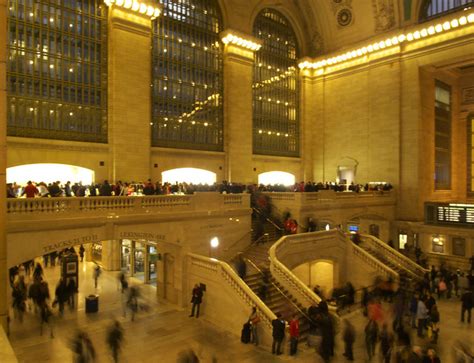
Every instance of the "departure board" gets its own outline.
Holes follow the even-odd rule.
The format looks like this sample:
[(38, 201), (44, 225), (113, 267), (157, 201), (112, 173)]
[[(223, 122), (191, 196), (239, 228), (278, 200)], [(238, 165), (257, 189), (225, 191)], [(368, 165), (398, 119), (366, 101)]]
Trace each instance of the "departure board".
[(446, 203), (439, 203), (427, 202), (425, 205), (425, 222), (428, 224), (454, 224), (467, 227), (474, 227), (474, 204)]

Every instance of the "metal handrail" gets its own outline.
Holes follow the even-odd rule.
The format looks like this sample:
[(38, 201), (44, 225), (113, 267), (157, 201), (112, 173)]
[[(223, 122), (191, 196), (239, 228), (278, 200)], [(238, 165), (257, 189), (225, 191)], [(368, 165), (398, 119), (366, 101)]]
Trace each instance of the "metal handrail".
[[(284, 229), (279, 226), (273, 221), (269, 218), (265, 216), (264, 216), (266, 221), (272, 224), (276, 229), (280, 231), (284, 231)], [(261, 215), (263, 215), (262, 213), (258, 208), (252, 207), (252, 209), (256, 212)]]
[[(270, 281), (271, 284), (277, 289), (279, 293), (283, 295), (300, 313), (301, 314), (309, 321), (311, 321), (310, 317), (304, 312), (302, 311), (300, 307), (291, 300), (273, 281)], [(251, 260), (247, 258), (244, 257), (244, 260), (248, 261), (263, 277), (264, 275), (264, 274), (260, 268)]]
[(250, 234), (251, 234), (252, 231), (248, 231), (248, 232), (244, 234), (244, 235), (229, 246), (228, 247), (224, 249), (224, 251), (228, 251), (232, 248), (239, 242)]

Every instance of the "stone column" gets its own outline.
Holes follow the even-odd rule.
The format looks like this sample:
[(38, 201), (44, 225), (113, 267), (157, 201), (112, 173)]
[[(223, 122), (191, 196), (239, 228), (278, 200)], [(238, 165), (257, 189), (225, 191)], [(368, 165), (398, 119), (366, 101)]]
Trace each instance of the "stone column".
[(150, 177), (150, 162), (151, 132), (150, 128), (151, 116), (151, 18), (143, 14), (112, 5), (109, 9), (108, 28), (108, 98), (109, 144), (110, 150), (109, 161), (112, 165), (110, 178), (114, 181), (144, 181)]
[(313, 164), (314, 166), (313, 153), (313, 146), (315, 142), (315, 138), (313, 138), (314, 116), (314, 105), (317, 101), (313, 96), (312, 88), (313, 86), (311, 77), (309, 77), (309, 70), (302, 70), (300, 78), (300, 139), (301, 141), (300, 154), (302, 162), (301, 165), (301, 172), (302, 180), (307, 181), (314, 181)]
[[(252, 137), (252, 85), (253, 73), (254, 51), (232, 43), (225, 44), (224, 56), (224, 141), (226, 157), (225, 170), (225, 177), (228, 181), (248, 183), (253, 182), (252, 159), (253, 150)], [(253, 38), (249, 36), (244, 38)]]
[(7, 271), (7, 255), (6, 232), (6, 190), (5, 186), (6, 182), (6, 127), (7, 123), (6, 79), (7, 39), (7, 0), (0, 0), (0, 187), (0, 277), (0, 323), (7, 332), (7, 316), (8, 312), (7, 297), (8, 276)]

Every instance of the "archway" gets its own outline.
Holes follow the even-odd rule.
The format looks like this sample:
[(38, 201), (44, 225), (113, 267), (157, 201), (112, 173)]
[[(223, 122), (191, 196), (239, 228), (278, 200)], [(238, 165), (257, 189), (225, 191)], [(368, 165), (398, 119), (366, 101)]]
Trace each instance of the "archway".
[(180, 183), (204, 184), (208, 184), (210, 185), (216, 183), (216, 173), (204, 169), (192, 168), (177, 168), (162, 172), (162, 181), (163, 183), (167, 182), (173, 184), (177, 182)]
[(95, 178), (95, 172), (90, 169), (74, 165), (51, 163), (37, 163), (33, 164), (26, 164), (7, 168), (7, 183), (11, 183), (15, 182), (24, 186), (30, 179), (32, 181), (49, 183), (58, 181), (65, 183), (68, 181), (75, 183), (80, 182), (85, 185), (89, 185), (93, 183)]
[(258, 175), (258, 183), (261, 184), (268, 185), (279, 184), (288, 186), (290, 185), (294, 185), (295, 183), (295, 176), (292, 174), (287, 172), (279, 171), (272, 171), (268, 172), (262, 173)]
[(319, 286), (320, 289), (325, 297), (329, 297), (329, 295), (333, 289), (337, 284), (337, 271), (335, 271), (336, 263), (329, 260), (316, 260), (314, 261), (306, 262), (294, 268), (292, 271), (303, 283), (312, 288)]

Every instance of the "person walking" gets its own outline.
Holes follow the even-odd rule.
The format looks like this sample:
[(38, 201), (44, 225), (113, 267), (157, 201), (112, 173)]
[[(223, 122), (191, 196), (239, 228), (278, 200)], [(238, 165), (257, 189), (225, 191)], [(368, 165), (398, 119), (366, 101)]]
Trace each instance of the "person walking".
[(71, 277), (69, 280), (67, 284), (68, 300), (68, 304), (71, 310), (75, 308), (76, 302), (76, 296), (78, 292), (75, 280), (75, 278)]
[(83, 262), (85, 250), (84, 246), (81, 243), (79, 250), (80, 262)]
[(74, 355), (73, 359), (74, 363), (90, 363), (95, 361), (96, 355), (95, 349), (90, 338), (89, 338), (88, 334), (82, 331), (78, 331), (76, 335), (71, 342), (70, 347)]
[(418, 337), (423, 337), (424, 331), (425, 327), (426, 329), (426, 324), (428, 316), (428, 309), (427, 309), (424, 301), (420, 298), (417, 305), (417, 310), (416, 315), (418, 327), (417, 325), (417, 333)]
[(345, 349), (343, 354), (346, 358), (347, 360), (352, 361), (354, 360), (353, 351), (353, 346), (355, 339), (355, 329), (352, 323), (346, 319), (343, 320), (344, 324), (343, 337)]
[(23, 316), (26, 309), (27, 289), (26, 285), (24, 281), (24, 276), (19, 276), (18, 280), (14, 283), (12, 291), (12, 306), (14, 313), (14, 315), (22, 324), (23, 320)]
[(471, 312), (474, 302), (474, 292), (470, 290), (466, 290), (461, 297), (462, 304), (461, 309), (461, 322), (464, 322), (465, 318), (465, 314), (467, 311), (467, 322), (470, 323), (471, 321)]
[(281, 349), (281, 345), (283, 340), (285, 336), (285, 330), (286, 324), (282, 317), (281, 313), (276, 314), (277, 318), (273, 320), (272, 321), (272, 325), (273, 329), (272, 334), (273, 339), (272, 346), (272, 354), (280, 355), (282, 354)]
[(368, 323), (365, 328), (365, 339), (367, 352), (369, 361), (370, 361), (375, 354), (375, 350), (378, 336), (378, 326), (375, 320), (370, 319)]
[(65, 279), (61, 277), (55, 291), (55, 299), (53, 303), (53, 307), (57, 304), (59, 308), (59, 312), (62, 317), (64, 314), (64, 306), (67, 301), (69, 297), (69, 293), (67, 285)]
[(140, 294), (140, 292), (137, 286), (133, 286), (129, 288), (129, 293), (126, 305), (131, 312), (131, 321), (134, 321), (135, 314), (138, 312), (138, 298)]
[(290, 355), (294, 355), (297, 353), (297, 349), (300, 332), (299, 327), (299, 322), (297, 314), (293, 314), (292, 319), (290, 322)]
[(199, 316), (200, 309), (200, 305), (202, 302), (203, 293), (202, 289), (199, 284), (195, 284), (195, 285), (192, 291), (192, 297), (191, 301), (192, 305), (192, 311), (189, 317), (193, 317), (196, 312), (196, 318), (200, 317)]
[(253, 307), (252, 310), (249, 320), (251, 325), (251, 342), (257, 346), (259, 342), (258, 337), (258, 326), (261, 320), (257, 313), (257, 311), (256, 307)]
[(93, 275), (95, 287), (97, 290), (98, 284), (98, 280), (102, 272), (101, 269), (102, 268), (98, 265), (96, 265)]
[(382, 330), (380, 334), (380, 342), (382, 357), (384, 363), (390, 363), (390, 357), (393, 344), (394, 340), (393, 334), (392, 333), (388, 331), (388, 328), (387, 323), (383, 323)]
[(113, 359), (115, 363), (119, 362), (118, 361), (119, 354), (123, 340), (123, 329), (119, 321), (115, 320), (111, 327), (109, 329), (107, 335), (107, 344), (111, 350)]

